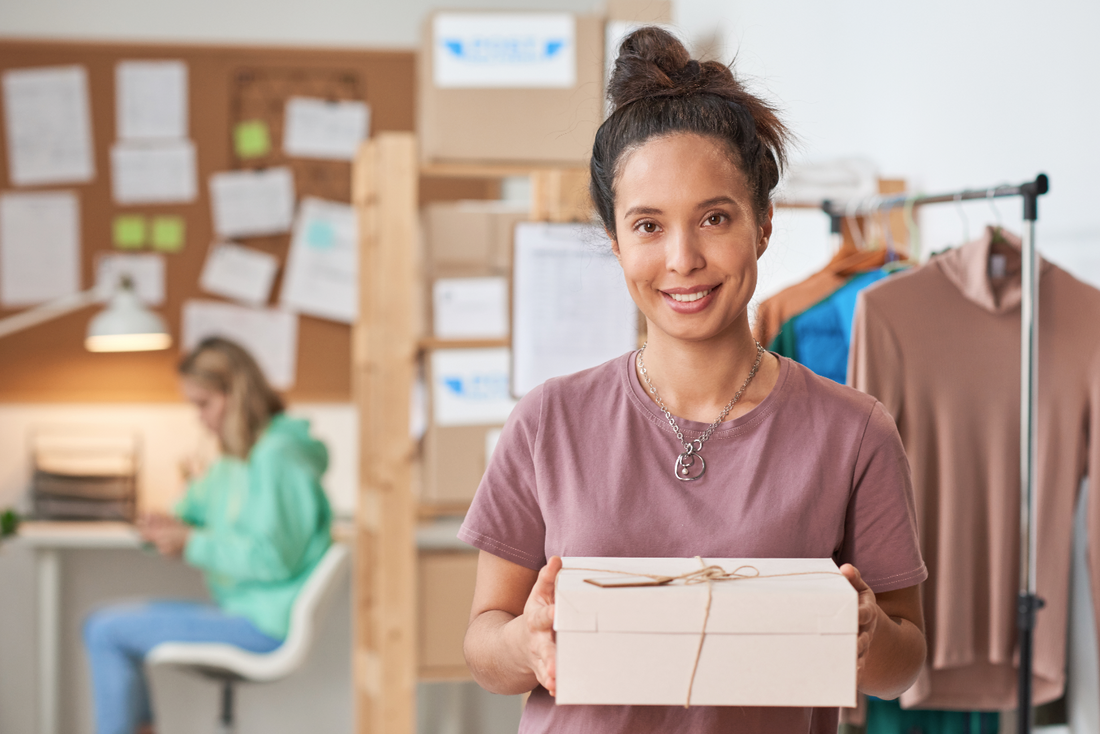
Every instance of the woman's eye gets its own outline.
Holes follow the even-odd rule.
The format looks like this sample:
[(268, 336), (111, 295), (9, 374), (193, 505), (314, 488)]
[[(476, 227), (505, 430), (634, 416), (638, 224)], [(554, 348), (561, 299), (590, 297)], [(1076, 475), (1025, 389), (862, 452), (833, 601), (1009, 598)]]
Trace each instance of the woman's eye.
[(640, 223), (639, 228), (642, 231), (646, 233), (652, 233), (656, 232), (658, 228), (655, 222), (650, 221)]
[(706, 218), (706, 223), (710, 225), (717, 225), (721, 224), (724, 220), (724, 215), (720, 214), (711, 214)]

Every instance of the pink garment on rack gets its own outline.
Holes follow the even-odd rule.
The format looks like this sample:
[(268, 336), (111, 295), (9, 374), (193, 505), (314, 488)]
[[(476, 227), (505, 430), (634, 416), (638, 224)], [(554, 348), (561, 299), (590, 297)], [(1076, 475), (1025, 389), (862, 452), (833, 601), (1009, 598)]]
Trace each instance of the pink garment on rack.
[[(922, 588), (929, 656), (917, 684), (901, 698), (905, 707), (950, 709), (1007, 709), (1016, 707), (1016, 597), (1019, 585), (1020, 461), (1020, 239), (1008, 234), (1007, 276), (995, 279), (988, 274), (993, 232), (987, 229), (983, 238), (933, 258), (924, 268), (890, 278), (863, 291), (857, 306), (849, 365), (849, 383), (879, 399), (896, 420), (912, 466), (922, 552), (931, 574)], [(1034, 699), (1037, 704), (1060, 697), (1065, 681), (1069, 578), (1074, 509), (1082, 478), (1092, 466), (1088, 521), (1094, 605), (1100, 621), (1100, 292), (1045, 261), (1041, 265), (1039, 309), (1038, 508), (1036, 520), (1038, 593), (1047, 603), (1039, 613), (1035, 636)]]

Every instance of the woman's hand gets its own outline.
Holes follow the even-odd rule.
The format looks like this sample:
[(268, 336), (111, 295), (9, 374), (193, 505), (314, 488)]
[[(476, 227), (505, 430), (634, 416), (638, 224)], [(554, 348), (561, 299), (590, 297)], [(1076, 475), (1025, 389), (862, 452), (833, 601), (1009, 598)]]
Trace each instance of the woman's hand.
[(189, 538), (191, 530), (190, 526), (169, 515), (158, 513), (142, 515), (137, 524), (138, 530), (144, 540), (154, 545), (161, 554), (170, 557), (177, 557), (181, 556)]
[(563, 565), (560, 557), (553, 556), (541, 570), (524, 606), (523, 619), (527, 636), (526, 651), (531, 669), (540, 684), (548, 690), (551, 695), (556, 694), (556, 646), (553, 628), (555, 604), (555, 580)]
[(868, 654), (874, 638), (879, 618), (879, 609), (874, 592), (862, 579), (858, 570), (852, 564), (845, 564), (838, 569), (849, 581), (858, 593), (858, 626), (857, 649), (857, 687), (861, 684)]

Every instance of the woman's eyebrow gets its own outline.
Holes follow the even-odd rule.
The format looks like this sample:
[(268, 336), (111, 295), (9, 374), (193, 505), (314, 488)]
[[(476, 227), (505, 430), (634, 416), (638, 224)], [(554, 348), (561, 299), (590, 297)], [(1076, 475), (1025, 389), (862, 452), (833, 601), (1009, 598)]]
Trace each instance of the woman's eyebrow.
[(736, 205), (736, 201), (731, 197), (724, 195), (712, 198), (699, 203), (696, 208), (699, 209), (704, 209), (719, 204), (725, 204)]
[(658, 208), (650, 206), (639, 206), (630, 207), (624, 214), (624, 218), (631, 216), (635, 214), (652, 215), (663, 214), (662, 210)]

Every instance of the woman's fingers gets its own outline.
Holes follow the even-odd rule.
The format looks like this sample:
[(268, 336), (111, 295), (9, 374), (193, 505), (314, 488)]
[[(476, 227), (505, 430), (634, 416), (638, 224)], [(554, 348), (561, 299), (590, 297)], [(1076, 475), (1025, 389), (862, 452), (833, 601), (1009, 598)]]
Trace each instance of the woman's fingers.
[(556, 691), (555, 674), (556, 647), (553, 635), (555, 584), (557, 575), (561, 568), (561, 559), (555, 556), (541, 569), (526, 603), (524, 614), (529, 637), (529, 652), (531, 659), (531, 668), (540, 684), (553, 695)]

